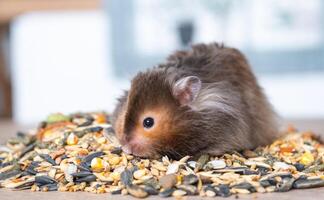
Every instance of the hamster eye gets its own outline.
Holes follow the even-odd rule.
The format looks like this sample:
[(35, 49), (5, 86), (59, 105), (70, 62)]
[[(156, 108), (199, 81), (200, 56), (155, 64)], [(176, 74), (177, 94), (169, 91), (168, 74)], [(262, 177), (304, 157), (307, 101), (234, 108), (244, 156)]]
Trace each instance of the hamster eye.
[(149, 128), (153, 127), (154, 123), (154, 119), (151, 117), (146, 117), (143, 121), (143, 126), (148, 129)]

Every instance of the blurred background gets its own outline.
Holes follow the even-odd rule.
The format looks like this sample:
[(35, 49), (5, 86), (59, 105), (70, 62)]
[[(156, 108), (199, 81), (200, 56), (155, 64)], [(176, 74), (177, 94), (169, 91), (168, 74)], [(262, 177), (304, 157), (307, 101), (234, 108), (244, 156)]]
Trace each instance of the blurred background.
[(34, 124), (53, 112), (98, 111), (96, 110), (112, 111), (121, 92), (129, 87), (131, 77), (138, 71), (152, 66), (164, 60), (167, 55), (178, 49), (187, 49), (191, 44), (203, 42), (207, 43), (216, 41), (238, 48), (246, 54), (265, 92), (278, 113), (286, 120), (298, 123), (314, 124), (323, 127), (324, 121), (324, 1), (316, 0), (182, 0), (175, 1), (171, 0), (41, 0), (0, 0), (0, 126), (25, 125)]

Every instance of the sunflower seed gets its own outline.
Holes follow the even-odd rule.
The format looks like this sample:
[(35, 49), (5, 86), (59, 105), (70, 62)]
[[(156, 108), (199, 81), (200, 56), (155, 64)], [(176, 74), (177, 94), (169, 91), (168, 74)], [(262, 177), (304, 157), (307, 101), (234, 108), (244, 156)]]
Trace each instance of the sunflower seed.
[(39, 188), (43, 191), (57, 191), (58, 189), (58, 187), (56, 183), (54, 183), (50, 184), (43, 185)]
[(275, 191), (280, 192), (285, 192), (289, 191), (292, 187), (295, 180), (294, 178), (289, 178), (287, 177), (283, 179), (282, 182), (283, 183), (280, 183), (277, 187)]
[(0, 180), (2, 180), (10, 178), (15, 176), (21, 173), (21, 170), (19, 169), (16, 169), (12, 170), (0, 173)]
[(90, 163), (92, 160), (94, 158), (102, 156), (104, 153), (100, 151), (98, 152), (97, 152), (87, 155), (89, 156), (84, 157), (82, 162), (86, 163)]
[(157, 195), (159, 193), (158, 190), (153, 187), (149, 185), (146, 185), (142, 188), (150, 195)]
[(88, 171), (83, 171), (79, 172), (73, 173), (71, 175), (75, 178), (80, 178), (85, 177), (91, 175), (92, 175), (92, 173)]
[(185, 176), (184, 176), (183, 180), (183, 184), (188, 185), (192, 185), (197, 184), (198, 181), (198, 177), (196, 175), (192, 174), (189, 175)]
[(39, 186), (43, 185), (56, 183), (56, 180), (48, 176), (36, 176), (35, 179), (35, 183)]
[(96, 176), (92, 174), (93, 175), (89, 175), (84, 177), (77, 178), (73, 181), (77, 183), (86, 182), (92, 182), (96, 180), (98, 178)]
[(216, 195), (218, 196), (227, 197), (231, 195), (230, 189), (228, 185), (225, 185), (223, 184), (216, 187), (217, 192)]
[[(324, 171), (324, 164), (321, 164), (317, 166), (313, 166), (308, 168), (303, 171), (305, 173), (312, 173), (318, 171)], [(302, 169), (301, 169), (297, 171), (302, 171)]]
[(133, 176), (131, 171), (127, 169), (125, 170), (121, 173), (121, 183), (126, 186), (130, 186), (132, 184)]
[(51, 157), (47, 154), (40, 154), (38, 155), (46, 161), (53, 165), (56, 165), (55, 161), (51, 158), (53, 157)]
[(170, 189), (165, 189), (159, 193), (159, 196), (164, 197), (170, 197), (175, 190), (174, 188), (168, 188)]
[(180, 185), (178, 186), (177, 187), (177, 188), (183, 190), (184, 192), (185, 190), (188, 195), (193, 195), (197, 194), (198, 191), (196, 186), (190, 185)]
[(319, 187), (323, 187), (324, 185), (324, 179), (299, 179), (295, 181), (293, 185), (293, 188), (297, 189), (312, 188)]

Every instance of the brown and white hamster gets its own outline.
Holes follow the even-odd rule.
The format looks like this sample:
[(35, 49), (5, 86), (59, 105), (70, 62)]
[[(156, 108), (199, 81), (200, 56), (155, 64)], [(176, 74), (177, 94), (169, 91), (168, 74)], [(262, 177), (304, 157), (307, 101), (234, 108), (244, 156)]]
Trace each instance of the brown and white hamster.
[(218, 44), (200, 44), (187, 51), (177, 51), (168, 58), (166, 62), (144, 72), (140, 72), (133, 78), (130, 89), (120, 99), (112, 117), (113, 127), (124, 151), (142, 157), (154, 157), (164, 155), (177, 158), (187, 155), (195, 155), (205, 153), (217, 155), (234, 150), (250, 149), (271, 143), (278, 135), (276, 115), (257, 82), (245, 57), (237, 50), (233, 48), (228, 48)]

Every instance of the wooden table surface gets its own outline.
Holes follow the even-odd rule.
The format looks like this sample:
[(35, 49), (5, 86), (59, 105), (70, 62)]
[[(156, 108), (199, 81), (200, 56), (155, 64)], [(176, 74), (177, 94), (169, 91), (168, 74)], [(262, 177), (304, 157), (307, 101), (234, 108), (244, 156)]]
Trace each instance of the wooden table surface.
[[(115, 195), (105, 194), (94, 194), (82, 192), (68, 193), (70, 192), (42, 192), (20, 191), (13, 191), (5, 189), (0, 189), (0, 200), (12, 200), (17, 199), (32, 200), (55, 200), (60, 199), (77, 200), (84, 199), (101, 200), (114, 199), (118, 200), (135, 199), (128, 196)], [(255, 193), (247, 195), (239, 195), (238, 199), (242, 199), (277, 200), (286, 200), (291, 199), (296, 200), (315, 199), (324, 200), (324, 187), (320, 188), (297, 190), (292, 190), (288, 192), (282, 193), (266, 193), (262, 194), (258, 193)], [(324, 135), (324, 119), (312, 120), (288, 120), (283, 124), (294, 124), (298, 129), (303, 130), (312, 130), (319, 134)], [(4, 143), (8, 138), (14, 136), (17, 130), (22, 130), (26, 129), (26, 126), (18, 126), (13, 123), (9, 121), (0, 120), (0, 144)], [(189, 197), (185, 197), (185, 199), (192, 200), (207, 200), (212, 198), (204, 198), (197, 196), (193, 196)], [(147, 199), (164, 199), (157, 196), (153, 196)], [(226, 199), (231, 200), (237, 199), (233, 194), (232, 196)], [(216, 197), (216, 199), (225, 199), (225, 198), (220, 197)]]
[(101, 8), (102, 0), (0, 0), (0, 24), (7, 23), (19, 15), (24, 13), (36, 11), (62, 10), (92, 10)]

